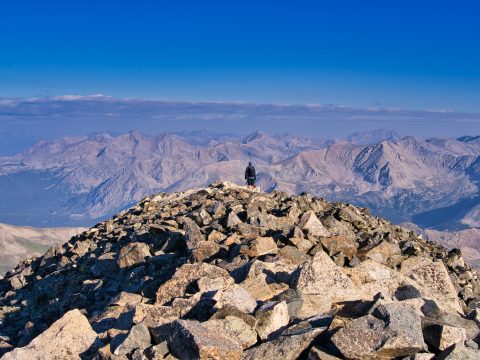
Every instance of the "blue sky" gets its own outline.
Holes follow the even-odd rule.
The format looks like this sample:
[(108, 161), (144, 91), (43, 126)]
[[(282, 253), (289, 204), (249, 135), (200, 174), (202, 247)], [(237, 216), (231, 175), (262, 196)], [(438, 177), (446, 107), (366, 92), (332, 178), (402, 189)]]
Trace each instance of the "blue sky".
[(470, 112), (480, 112), (480, 6), (478, 1), (340, 1), (141, 1), (90, 1), (31, 1), (13, 0), (0, 2), (0, 97), (38, 97), (69, 94), (105, 94), (117, 97), (154, 98), (158, 99), (248, 101), (256, 102), (337, 104), (358, 107), (382, 106), (415, 109), (448, 109)]

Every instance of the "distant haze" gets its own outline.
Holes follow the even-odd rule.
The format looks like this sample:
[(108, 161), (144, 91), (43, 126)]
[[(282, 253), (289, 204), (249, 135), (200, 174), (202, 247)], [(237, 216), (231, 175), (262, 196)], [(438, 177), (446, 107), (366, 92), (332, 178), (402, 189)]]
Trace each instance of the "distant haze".
[(313, 104), (301, 105), (244, 103), (236, 102), (198, 102), (136, 99), (120, 99), (102, 95), (84, 96), (69, 95), (56, 97), (25, 99), (0, 99), (0, 156), (13, 155), (41, 140), (48, 140), (69, 135), (84, 135), (101, 132), (118, 134), (133, 130), (148, 134), (158, 134), (164, 132), (208, 131), (217, 134), (247, 134), (255, 130), (260, 130), (269, 134), (292, 133), (322, 138), (333, 138), (344, 137), (355, 132), (363, 132), (381, 128), (395, 131), (403, 135), (414, 135), (418, 137), (456, 137), (467, 134), (475, 135), (480, 133), (480, 114), (449, 111), (429, 111), (377, 108), (352, 108), (335, 105), (323, 105)]

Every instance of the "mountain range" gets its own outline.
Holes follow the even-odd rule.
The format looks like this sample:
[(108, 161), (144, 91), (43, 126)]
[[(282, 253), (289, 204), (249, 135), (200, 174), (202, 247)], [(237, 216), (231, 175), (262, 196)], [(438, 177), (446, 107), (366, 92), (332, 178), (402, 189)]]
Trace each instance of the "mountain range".
[(258, 171), (258, 184), (262, 190), (270, 191), (276, 189), (294, 193), (308, 192), (333, 201), (343, 201), (370, 208), (373, 212), (395, 222), (412, 222), (424, 228), (457, 230), (480, 226), (480, 197), (477, 183), (480, 176), (480, 138), (472, 136), (453, 139), (402, 137), (386, 129), (372, 132), (358, 133), (343, 139), (324, 139), (286, 134), (271, 136), (258, 131), (243, 137), (226, 134), (218, 135), (206, 132), (148, 135), (132, 132), (121, 135), (100, 134), (78, 137), (66, 137), (51, 141), (43, 141), (14, 156), (0, 158), (0, 221), (17, 225), (48, 226), (82, 226), (91, 225), (135, 203), (148, 194), (198, 188), (219, 180), (243, 184), (243, 171), (248, 161), (253, 161)]

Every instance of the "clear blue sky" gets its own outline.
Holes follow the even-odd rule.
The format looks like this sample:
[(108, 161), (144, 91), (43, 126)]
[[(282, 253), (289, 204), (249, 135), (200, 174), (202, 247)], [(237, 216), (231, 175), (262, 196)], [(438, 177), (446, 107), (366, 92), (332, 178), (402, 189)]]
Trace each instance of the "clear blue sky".
[(417, 109), (449, 109), (480, 112), (480, 2), (476, 0), (396, 1), (341, 0), (329, 1), (208, 1), (146, 1), (98, 0), (66, 1), (12, 0), (0, 2), (0, 97), (25, 97), (70, 94), (90, 94), (101, 93), (118, 97), (156, 98), (194, 100), (230, 100), (289, 103), (332, 103), (349, 106), (367, 107), (376, 105)]

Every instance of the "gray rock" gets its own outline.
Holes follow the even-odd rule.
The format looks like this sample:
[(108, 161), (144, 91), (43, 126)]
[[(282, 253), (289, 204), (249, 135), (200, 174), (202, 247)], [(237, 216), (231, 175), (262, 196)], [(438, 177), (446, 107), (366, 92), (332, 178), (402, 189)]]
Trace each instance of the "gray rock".
[(132, 353), (135, 349), (144, 350), (151, 345), (151, 340), (150, 333), (148, 329), (143, 322), (138, 324), (133, 326), (128, 333), (125, 338), (118, 340), (115, 344), (111, 344), (114, 349), (114, 355), (124, 355)]
[(156, 329), (156, 337), (167, 341), (168, 347), (173, 355), (180, 359), (202, 359), (239, 360), (242, 358), (243, 350), (239, 343), (228, 338), (225, 335), (207, 328), (196, 321), (184, 320), (177, 320), (172, 323)]
[(252, 348), (245, 351), (243, 360), (255, 360), (259, 359), (266, 360), (296, 360), (305, 349), (307, 349), (317, 336), (322, 333), (323, 329), (311, 329), (297, 335), (285, 336), (281, 336), (273, 340)]

